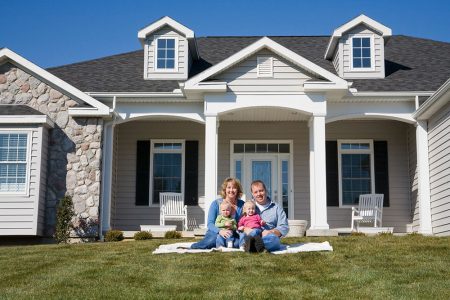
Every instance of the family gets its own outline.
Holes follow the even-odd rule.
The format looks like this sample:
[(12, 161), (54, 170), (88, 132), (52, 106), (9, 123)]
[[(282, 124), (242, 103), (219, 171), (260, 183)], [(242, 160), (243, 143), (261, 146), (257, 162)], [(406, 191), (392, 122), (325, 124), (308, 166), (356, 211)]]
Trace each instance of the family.
[(243, 194), (242, 187), (238, 179), (232, 178), (226, 178), (221, 187), (221, 198), (214, 200), (209, 208), (207, 230), (204, 239), (192, 245), (190, 249), (208, 249), (216, 247), (240, 248), (248, 252), (263, 252), (266, 250), (270, 252), (279, 250), (281, 246), (280, 239), (288, 233), (289, 229), (287, 217), (283, 209), (275, 203), (267, 196), (265, 183), (260, 180), (256, 180), (251, 183), (251, 191), (253, 200), (244, 202), (241, 198)]

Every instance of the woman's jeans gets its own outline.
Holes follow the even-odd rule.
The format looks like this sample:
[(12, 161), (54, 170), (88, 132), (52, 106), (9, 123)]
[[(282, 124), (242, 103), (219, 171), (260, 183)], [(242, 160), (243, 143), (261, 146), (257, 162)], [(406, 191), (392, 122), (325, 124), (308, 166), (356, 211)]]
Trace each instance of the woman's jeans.
[[(216, 246), (216, 242), (219, 236), (223, 239), (218, 233), (211, 232), (213, 231), (208, 230), (202, 240), (196, 243), (192, 244), (191, 249), (208, 249), (215, 248)], [(239, 246), (239, 239), (235, 238), (234, 237), (236, 236), (233, 236), (234, 240), (233, 243), (233, 248), (238, 248)], [(226, 247), (226, 243), (224, 242), (223, 246)]]

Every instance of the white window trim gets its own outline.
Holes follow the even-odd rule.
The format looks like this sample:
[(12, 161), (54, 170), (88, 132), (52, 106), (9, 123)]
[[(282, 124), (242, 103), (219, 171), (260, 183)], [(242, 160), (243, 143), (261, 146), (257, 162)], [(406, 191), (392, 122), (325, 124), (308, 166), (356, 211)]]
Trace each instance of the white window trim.
[[(356, 204), (350, 205), (344, 205), (342, 197), (342, 169), (341, 154), (370, 154), (371, 172), (371, 193), (374, 193), (375, 189), (375, 181), (374, 158), (374, 151), (373, 140), (369, 139), (363, 139), (359, 140), (338, 140), (338, 163), (339, 185), (339, 208), (350, 208)], [(363, 149), (341, 149), (341, 143), (367, 143), (370, 145), (370, 149), (367, 150)]]
[[(350, 70), (354, 72), (371, 72), (375, 71), (375, 54), (374, 39), (374, 35), (372, 34), (353, 34), (355, 35), (350, 35)], [(354, 68), (353, 65), (353, 38), (370, 38), (370, 44), (371, 58), (370, 56), (371, 63), (371, 67), (369, 68)]]
[[(178, 72), (178, 58), (179, 54), (178, 43), (178, 37), (175, 35), (162, 35), (158, 36), (155, 36), (154, 43), (154, 69), (153, 67), (154, 72), (163, 73), (174, 73)], [(157, 68), (158, 52), (158, 40), (160, 39), (174, 39), (175, 43), (174, 48), (175, 48), (174, 61), (174, 68), (172, 69), (163, 69)]]
[[(289, 212), (288, 219), (294, 219), (294, 182), (293, 161), (293, 157), (294, 149), (293, 140), (230, 140), (230, 176), (234, 177), (235, 171), (235, 160), (241, 160), (241, 176), (245, 177), (243, 172), (247, 162), (247, 159), (245, 153), (234, 153), (234, 144), (247, 144), (270, 143), (285, 144), (289, 144), (290, 149), (290, 153), (251, 153), (257, 155), (257, 154), (266, 155), (274, 155), (278, 156), (277, 170), (278, 178), (279, 178), (277, 190), (279, 191), (278, 196), (280, 196), (282, 188), (281, 183), (282, 170), (281, 165), (282, 160), (288, 160), (288, 174), (289, 196), (288, 204)], [(251, 199), (253, 195), (246, 195), (247, 200)]]
[(7, 195), (14, 196), (20, 196), (29, 197), (30, 188), (31, 156), (31, 149), (32, 141), (31, 143), (32, 135), (32, 131), (30, 130), (25, 130), (21, 129), (17, 128), (19, 129), (4, 129), (0, 130), (0, 134), (26, 134), (27, 136), (27, 140), (26, 163), (26, 175), (25, 190), (21, 192), (0, 192), (0, 195), (3, 196)]
[[(181, 183), (181, 192), (184, 196), (185, 184), (185, 140), (177, 139), (151, 139), (150, 156), (150, 174), (149, 179), (150, 177), (149, 190), (149, 207), (160, 207), (160, 203), (154, 203), (153, 200), (153, 155), (156, 153), (181, 153), (182, 157)], [(181, 143), (182, 149), (161, 149), (155, 150), (153, 145), (157, 143)]]

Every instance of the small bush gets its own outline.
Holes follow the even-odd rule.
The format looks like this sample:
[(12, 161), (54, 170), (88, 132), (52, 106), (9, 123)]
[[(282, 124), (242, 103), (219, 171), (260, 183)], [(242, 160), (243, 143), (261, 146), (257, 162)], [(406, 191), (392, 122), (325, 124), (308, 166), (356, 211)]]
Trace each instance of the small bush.
[(134, 234), (134, 238), (136, 241), (141, 240), (148, 240), (153, 238), (151, 237), (153, 237), (151, 233), (147, 231), (139, 231)]
[(393, 236), (393, 233), (388, 231), (384, 232), (380, 232), (378, 235), (378, 236), (385, 237), (389, 237)]
[(177, 231), (168, 231), (166, 232), (164, 237), (167, 239), (180, 239), (181, 237), (181, 233)]
[(70, 237), (70, 233), (73, 228), (73, 225), (71, 221), (74, 214), (72, 198), (69, 196), (64, 196), (60, 201), (58, 205), (57, 211), (57, 215), (55, 231), (54, 237), (57, 243), (67, 243)]
[(364, 236), (366, 235), (362, 232), (352, 231), (351, 234), (351, 236)]
[(115, 242), (122, 241), (124, 238), (123, 232), (119, 230), (109, 230), (105, 235), (105, 241), (108, 242)]

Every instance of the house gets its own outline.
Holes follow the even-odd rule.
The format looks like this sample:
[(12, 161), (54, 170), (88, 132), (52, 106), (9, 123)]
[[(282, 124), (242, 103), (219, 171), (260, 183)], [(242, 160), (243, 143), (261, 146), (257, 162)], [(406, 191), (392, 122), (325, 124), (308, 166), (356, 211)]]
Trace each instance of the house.
[[(437, 130), (438, 121), (448, 116), (448, 99), (439, 88), (450, 76), (450, 44), (418, 38), (393, 35), (391, 29), (363, 14), (335, 29), (330, 36), (218, 37), (196, 37), (193, 31), (169, 17), (164, 17), (138, 31), (141, 50), (44, 70), (7, 48), (0, 49), (0, 235), (51, 235), (55, 222), (55, 208), (60, 198), (66, 194), (73, 196), (76, 224), (90, 224), (83, 233), (95, 236), (111, 228), (134, 231), (144, 224), (159, 224), (159, 193), (164, 191), (183, 192), (191, 229), (204, 224), (205, 212), (225, 177), (233, 176), (241, 179), (248, 199), (250, 182), (257, 177), (265, 181), (272, 199), (282, 205), (290, 219), (309, 221), (308, 235), (325, 235), (335, 228), (350, 227), (351, 211), (361, 193), (384, 193), (383, 225), (393, 227), (396, 232), (416, 231), (425, 234), (450, 235), (448, 176), (438, 177), (448, 171), (448, 147), (432, 148), (432, 135), (441, 141), (449, 124), (444, 121)], [(435, 185), (443, 186), (439, 200), (435, 196)], [(443, 159), (437, 168), (432, 159)]]

